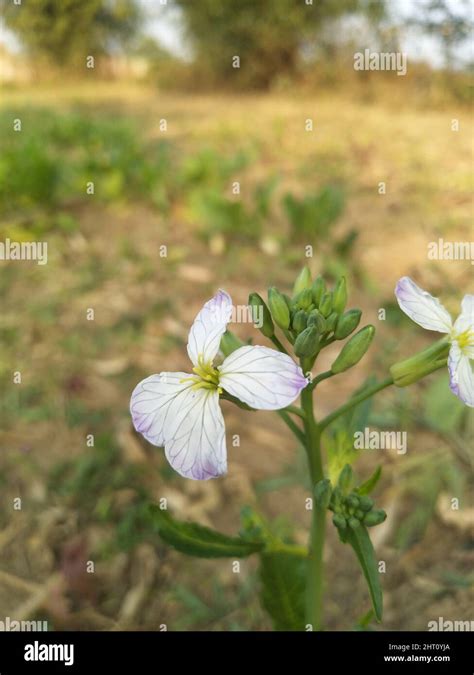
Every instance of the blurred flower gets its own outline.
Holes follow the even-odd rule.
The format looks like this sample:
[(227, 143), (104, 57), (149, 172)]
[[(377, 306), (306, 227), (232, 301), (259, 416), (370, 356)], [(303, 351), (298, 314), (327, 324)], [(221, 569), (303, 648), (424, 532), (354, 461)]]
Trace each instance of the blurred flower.
[(396, 287), (395, 292), (400, 308), (414, 321), (423, 328), (447, 334), (450, 345), (447, 365), (449, 370), (450, 382), (450, 387), (454, 394), (470, 407), (474, 407), (474, 377), (471, 362), (474, 358), (474, 295), (466, 294), (461, 302), (461, 313), (453, 324), (450, 314), (438, 300), (419, 287), (408, 277), (402, 277)]
[(226, 473), (227, 459), (224, 422), (219, 403), (219, 396), (224, 390), (252, 408), (266, 410), (281, 409), (292, 403), (307, 384), (301, 368), (287, 355), (263, 346), (242, 346), (231, 353), (220, 366), (214, 367), (214, 361), (232, 312), (232, 300), (225, 291), (219, 290), (197, 315), (189, 333), (187, 351), (193, 365), (193, 374), (164, 372), (150, 376), (139, 383), (132, 393), (130, 409), (135, 429), (151, 443), (165, 449), (165, 454), (172, 467), (184, 477), (203, 480)]

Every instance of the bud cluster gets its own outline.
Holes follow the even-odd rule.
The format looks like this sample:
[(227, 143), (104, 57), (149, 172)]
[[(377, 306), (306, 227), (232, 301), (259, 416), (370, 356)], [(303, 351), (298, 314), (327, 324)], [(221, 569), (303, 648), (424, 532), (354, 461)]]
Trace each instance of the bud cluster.
[[(321, 348), (333, 341), (346, 339), (357, 327), (360, 321), (361, 312), (358, 308), (345, 311), (347, 300), (347, 289), (345, 277), (341, 277), (332, 290), (328, 289), (325, 280), (319, 275), (313, 282), (309, 269), (305, 266), (296, 279), (291, 298), (272, 286), (268, 292), (268, 306), (257, 293), (252, 293), (249, 298), (249, 306), (256, 308), (261, 308), (263, 312), (263, 321), (260, 330), (267, 338), (274, 337), (275, 325), (279, 327), (294, 346), (295, 355), (301, 358), (310, 359), (314, 358)], [(365, 327), (364, 342), (370, 343), (373, 333), (373, 327)], [(337, 363), (336, 368), (341, 366)]]
[(339, 477), (337, 486), (333, 487), (328, 479), (322, 480), (316, 484), (314, 491), (316, 504), (321, 508), (328, 509), (333, 512), (333, 524), (341, 531), (347, 528), (355, 529), (362, 525), (369, 527), (375, 526), (383, 522), (387, 518), (384, 510), (374, 508), (374, 501), (366, 495), (360, 494), (357, 488), (351, 489), (353, 475), (351, 467), (347, 464), (343, 469)]

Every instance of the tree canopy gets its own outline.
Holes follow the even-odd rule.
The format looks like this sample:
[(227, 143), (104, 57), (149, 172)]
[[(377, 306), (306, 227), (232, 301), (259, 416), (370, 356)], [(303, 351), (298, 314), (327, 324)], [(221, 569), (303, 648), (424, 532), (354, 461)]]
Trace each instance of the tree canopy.
[(302, 49), (310, 42), (315, 40), (326, 22), (350, 12), (363, 12), (370, 16), (381, 15), (384, 7), (384, 0), (313, 0), (312, 4), (301, 0), (240, 0), (236, 1), (216, 0), (175, 0), (175, 4), (181, 8), (187, 32), (200, 62), (208, 67), (209, 72), (221, 79), (237, 74), (232, 65), (232, 58), (239, 55), (241, 63), (240, 79), (246, 84), (257, 87), (267, 87), (277, 75), (292, 75), (297, 68)]
[(2, 12), (6, 26), (14, 32), (31, 54), (45, 56), (58, 65), (69, 64), (86, 56), (106, 53), (134, 36), (140, 21), (140, 11), (136, 0), (30, 0), (17, 5), (8, 0), (1, 0)]

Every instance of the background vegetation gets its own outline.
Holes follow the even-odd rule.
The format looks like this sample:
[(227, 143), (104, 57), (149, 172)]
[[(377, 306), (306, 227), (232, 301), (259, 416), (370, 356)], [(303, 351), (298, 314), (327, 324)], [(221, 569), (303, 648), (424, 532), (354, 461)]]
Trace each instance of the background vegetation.
[[(303, 543), (308, 528), (307, 481), (302, 454), (270, 414), (244, 412), (225, 403), (228, 438), (240, 434), (240, 447), (229, 446), (229, 476), (202, 484), (184, 480), (171, 471), (160, 450), (144, 444), (131, 428), (127, 405), (134, 385), (148, 373), (184, 368), (187, 331), (201, 304), (220, 286), (230, 291), (235, 303), (244, 304), (250, 291), (289, 284), (304, 262), (331, 279), (344, 272), (350, 282), (351, 300), (378, 329), (372, 356), (346, 378), (322, 384), (318, 413), (327, 413), (372, 371), (379, 373), (430, 339), (398, 311), (392, 292), (398, 277), (409, 274), (456, 310), (472, 276), (469, 262), (428, 261), (427, 242), (438, 240), (467, 241), (471, 238), (472, 122), (468, 109), (467, 68), (456, 55), (467, 29), (463, 13), (444, 2), (424, 2), (417, 18), (423, 29), (440, 35), (441, 69), (409, 62), (408, 74), (353, 71), (353, 50), (394, 46), (412, 29), (392, 20), (384, 3), (324, 2), (306, 20), (301, 3), (201, 2), (175, 2), (190, 57), (181, 60), (145, 35), (150, 5), (127, 2), (30, 2), (20, 9), (4, 5), (6, 24), (14, 31), (24, 50), (12, 57), (10, 42), (1, 57), (6, 65), (0, 119), (3, 150), (0, 160), (1, 239), (48, 241), (49, 264), (0, 262), (0, 479), (3, 487), (0, 517), (0, 613), (14, 618), (48, 618), (51, 628), (152, 629), (270, 630), (259, 607), (260, 577), (251, 561), (241, 561), (241, 574), (234, 574), (229, 560), (197, 561), (171, 551), (159, 541), (149, 522), (147, 504), (166, 498), (174, 514), (233, 534), (240, 528), (242, 506), (257, 508), (282, 532), (290, 519), (297, 522), (296, 541)], [(376, 550), (388, 569), (382, 581), (386, 598), (384, 629), (426, 629), (429, 619), (468, 619), (472, 600), (472, 508), (472, 417), (449, 391), (445, 372), (410, 389), (388, 392), (367, 414), (368, 426), (408, 431), (408, 453), (361, 451), (356, 466), (364, 476), (381, 463), (384, 474), (377, 490), (377, 503), (388, 511), (387, 523), (377, 528)], [(354, 563), (332, 532), (328, 555), (328, 628), (372, 629), (363, 580), (356, 577)], [(332, 462), (343, 462), (351, 443), (341, 432), (325, 443)], [(249, 325), (232, 326), (242, 339), (262, 340)], [(231, 69), (228, 56), (241, 53), (241, 69)], [(351, 22), (357, 19), (365, 29), (363, 43)], [(95, 69), (84, 67), (88, 54), (98, 55)], [(450, 498), (460, 498), (460, 511), (451, 511)], [(15, 371), (22, 372), (22, 385), (12, 384)], [(84, 571), (89, 560), (95, 563), (95, 574)], [(86, 321), (87, 309), (94, 308), (95, 321)], [(305, 258), (306, 245), (313, 246), (313, 258)], [(386, 182), (386, 195), (379, 194), (378, 182)], [(379, 321), (378, 309), (386, 308), (386, 320)], [(12, 507), (21, 496), (22, 510)]]

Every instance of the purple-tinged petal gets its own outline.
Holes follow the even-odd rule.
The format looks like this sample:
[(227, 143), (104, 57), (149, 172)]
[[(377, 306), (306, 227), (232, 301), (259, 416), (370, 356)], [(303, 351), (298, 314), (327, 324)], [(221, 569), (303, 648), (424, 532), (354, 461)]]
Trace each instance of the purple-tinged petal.
[(443, 306), (438, 299), (432, 296), (421, 288), (408, 277), (402, 277), (398, 282), (395, 291), (398, 303), (403, 312), (409, 316), (414, 322), (426, 329), (444, 333), (450, 333), (452, 326), (452, 321), (448, 312)]
[(132, 394), (130, 404), (130, 411), (135, 429), (140, 433), (151, 443), (159, 447), (163, 447), (165, 440), (164, 430), (166, 422), (169, 418), (170, 408), (174, 402), (179, 410), (185, 408), (184, 404), (191, 390), (192, 381), (182, 381), (192, 376), (182, 372), (163, 372), (152, 375), (140, 382), (135, 388)]
[(220, 368), (220, 385), (229, 393), (253, 408), (265, 410), (277, 410), (285, 407), (294, 401), (308, 382), (300, 367), (287, 355), (263, 346), (245, 346), (238, 349), (228, 356)]
[(464, 354), (456, 341), (454, 341), (451, 346), (448, 361), (448, 366), (450, 378), (450, 387), (453, 393), (469, 407), (474, 407), (474, 377), (471, 362), (468, 356)]
[(150, 376), (139, 383), (132, 394), (130, 408), (134, 426), (150, 443), (165, 448), (165, 455), (174, 469), (184, 477), (203, 480), (226, 473), (226, 450), (224, 422), (218, 401), (219, 397), (217, 390), (211, 390), (203, 388), (194, 389), (192, 381), (186, 379), (192, 377), (185, 373), (165, 373)]
[(217, 390), (201, 389), (192, 390), (185, 413), (181, 416), (180, 423), (167, 425), (165, 429), (165, 454), (172, 467), (182, 476), (197, 480), (206, 480), (227, 473), (227, 459), (224, 422), (219, 403), (219, 395)]
[(205, 304), (196, 317), (189, 333), (187, 349), (189, 357), (194, 365), (197, 366), (199, 356), (201, 355), (205, 363), (212, 362), (218, 352), (221, 338), (225, 331), (227, 325), (231, 318), (232, 310), (232, 301), (229, 295), (223, 290), (219, 290), (215, 296)]

